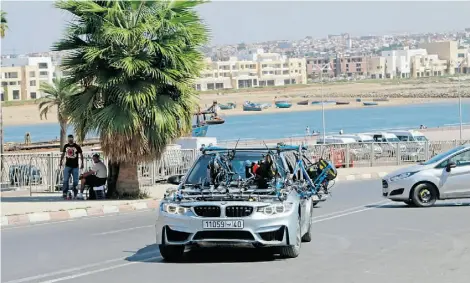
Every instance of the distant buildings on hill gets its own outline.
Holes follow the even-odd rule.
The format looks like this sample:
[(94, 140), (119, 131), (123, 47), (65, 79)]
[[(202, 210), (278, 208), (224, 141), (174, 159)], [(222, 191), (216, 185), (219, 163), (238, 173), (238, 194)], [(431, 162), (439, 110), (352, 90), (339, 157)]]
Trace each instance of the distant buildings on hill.
[[(260, 48), (252, 49), (244, 47), (239, 50), (236, 57), (229, 57), (219, 61), (206, 58), (206, 68), (202, 72), (200, 78), (195, 81), (194, 88), (200, 91), (208, 91), (228, 89), (235, 89), (302, 84), (307, 84), (308, 80), (317, 80), (321, 78), (381, 79), (408, 78), (416, 78), (460, 74), (470, 74), (470, 48), (460, 48), (457, 41), (422, 42), (414, 50), (407, 47), (397, 47), (391, 50), (384, 50), (378, 55), (354, 55), (338, 52), (332, 55), (313, 56), (306, 58), (291, 58), (279, 53), (269, 53)], [(61, 55), (56, 53), (49, 53), (49, 56), (24, 56), (8, 58), (4, 56), (1, 60), (1, 69), (2, 101), (34, 100), (43, 96), (38, 90), (42, 82), (51, 82), (54, 77), (67, 76), (60, 70), (60, 61)], [(351, 48), (351, 40), (346, 44)]]

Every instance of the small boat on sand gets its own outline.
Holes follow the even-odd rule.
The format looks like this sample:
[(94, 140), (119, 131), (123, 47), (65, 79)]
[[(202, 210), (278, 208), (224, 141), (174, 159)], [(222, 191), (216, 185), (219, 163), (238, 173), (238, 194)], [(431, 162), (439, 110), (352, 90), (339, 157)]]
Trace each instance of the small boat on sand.
[(350, 103), (351, 102), (343, 101), (338, 101), (337, 100), (336, 105), (349, 105)]
[(327, 105), (336, 104), (336, 101), (312, 101), (312, 103), (310, 104), (315, 105), (322, 105), (320, 104)]
[(276, 101), (275, 104), (276, 107), (279, 108), (290, 108), (292, 105), (293, 104), (287, 101)]
[(248, 102), (245, 102), (243, 105), (243, 111), (262, 111), (263, 109), (264, 108), (260, 105), (255, 103)]
[(234, 109), (236, 108), (236, 104), (234, 103), (230, 102), (226, 104), (220, 104), (219, 106), (221, 110), (229, 110)]
[(307, 100), (303, 100), (305, 101), (301, 101), (297, 102), (297, 105), (308, 105), (309, 103), (309, 101)]
[(363, 105), (366, 106), (375, 106), (379, 104), (376, 102), (363, 102)]

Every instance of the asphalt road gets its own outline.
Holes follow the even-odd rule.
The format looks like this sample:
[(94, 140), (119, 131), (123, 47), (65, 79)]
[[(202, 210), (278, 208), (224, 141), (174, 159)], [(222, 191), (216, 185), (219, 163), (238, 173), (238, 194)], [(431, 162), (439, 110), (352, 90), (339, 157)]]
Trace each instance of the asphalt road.
[(410, 208), (398, 203), (390, 203), (381, 197), (380, 180), (341, 182), (334, 188), (332, 198), (316, 208), (313, 230), (313, 241), (302, 245), (301, 255), (297, 259), (283, 260), (261, 255), (254, 250), (205, 250), (189, 253), (185, 262), (177, 264), (163, 262), (154, 243), (154, 224), (155, 212), (150, 211), (62, 222), (6, 228), (2, 229), (1, 246), (2, 250), (1, 259), (2, 282), (8, 283), (31, 282), (140, 282), (174, 282), (209, 283), (213, 282), (236, 283), (243, 282), (258, 283), (297, 282), (359, 283), (377, 282), (458, 283), (470, 282), (470, 202), (442, 202), (431, 208)]

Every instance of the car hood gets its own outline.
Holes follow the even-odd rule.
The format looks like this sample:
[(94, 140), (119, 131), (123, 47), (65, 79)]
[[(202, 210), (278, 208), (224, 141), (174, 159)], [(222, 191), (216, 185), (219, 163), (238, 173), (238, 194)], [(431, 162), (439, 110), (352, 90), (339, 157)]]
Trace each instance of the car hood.
[(427, 168), (427, 166), (418, 164), (416, 165), (410, 166), (396, 170), (388, 174), (384, 177), (384, 179), (388, 179), (394, 176), (409, 172), (414, 172), (421, 171)]

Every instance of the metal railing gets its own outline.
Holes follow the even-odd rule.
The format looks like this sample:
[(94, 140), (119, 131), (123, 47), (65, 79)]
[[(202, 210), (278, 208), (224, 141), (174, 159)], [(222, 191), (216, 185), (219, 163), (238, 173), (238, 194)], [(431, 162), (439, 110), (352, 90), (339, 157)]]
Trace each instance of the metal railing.
[[(427, 160), (436, 155), (451, 149), (461, 144), (470, 143), (468, 140), (463, 142), (455, 141), (412, 142), (390, 143), (362, 143), (340, 144), (309, 144), (308, 155), (314, 159), (323, 158), (331, 161), (338, 167), (361, 167), (405, 165)], [(60, 153), (21, 153), (3, 154), (1, 157), (4, 165), (1, 177), (2, 188), (27, 188), (32, 192), (46, 192), (57, 191), (61, 189), (63, 180), (63, 170), (59, 167)], [(139, 183), (142, 188), (152, 186), (157, 182), (165, 180), (170, 176), (185, 173), (200, 154), (200, 150), (187, 150), (173, 149), (165, 152), (161, 158), (151, 162), (139, 164), (137, 169), (138, 171)], [(84, 152), (85, 172), (92, 167), (92, 155), (97, 152)], [(238, 147), (253, 146), (263, 146), (263, 142), (253, 143), (240, 142)], [(300, 140), (286, 140), (287, 143), (300, 145), (306, 141)], [(107, 158), (102, 154), (104, 161), (107, 165)]]
[[(36, 192), (51, 192), (61, 190), (63, 183), (63, 169), (59, 166), (61, 154), (57, 152), (49, 153), (10, 153), (2, 155), (3, 168), (0, 178), (0, 183), (3, 190), (8, 190), (21, 188), (28, 189), (31, 193)], [(192, 164), (197, 156), (198, 152), (194, 150), (175, 150), (167, 150), (159, 160), (139, 164), (137, 168), (140, 186), (144, 188), (166, 179), (170, 176), (177, 174), (182, 174), (186, 172)], [(80, 173), (90, 170), (93, 166), (92, 155), (98, 152), (84, 152), (84, 169)], [(103, 162), (107, 165), (108, 160), (102, 153)], [(72, 176), (70, 179), (70, 187), (72, 184)]]

